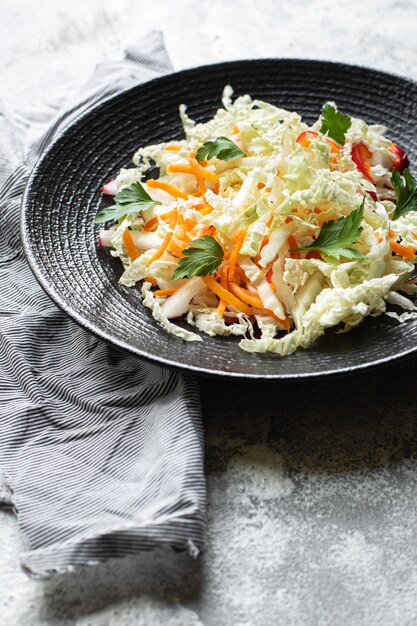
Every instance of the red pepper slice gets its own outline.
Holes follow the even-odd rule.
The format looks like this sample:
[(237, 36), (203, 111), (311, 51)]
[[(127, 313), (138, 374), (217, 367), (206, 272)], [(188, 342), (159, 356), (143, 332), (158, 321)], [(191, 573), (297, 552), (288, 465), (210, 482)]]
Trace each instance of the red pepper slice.
[(312, 250), (307, 253), (305, 258), (308, 259), (321, 259), (321, 255), (319, 251), (313, 250)]
[[(300, 144), (305, 148), (309, 148), (311, 141), (309, 135), (315, 138), (317, 138), (319, 134), (317, 131), (309, 130), (304, 131), (297, 137), (296, 142)], [(332, 140), (327, 137), (326, 141), (329, 146), (331, 153), (339, 153), (341, 150), (341, 146)]]
[(361, 142), (352, 146), (351, 153), (351, 157), (353, 161), (362, 174), (373, 184), (376, 182), (371, 173), (371, 166), (370, 161), (372, 154), (368, 148), (365, 144)]
[(270, 283), (272, 282), (272, 278), (273, 268), (271, 267), (266, 274), (266, 280)]
[(309, 135), (315, 138), (318, 137), (318, 132), (310, 130), (305, 130), (307, 131), (304, 131), (297, 137), (296, 142), (302, 145), (303, 147), (308, 148), (310, 145), (311, 141), (309, 137)]
[(396, 168), (401, 174), (404, 169), (409, 168), (409, 160), (408, 156), (406, 152), (402, 147), (395, 143), (393, 143), (388, 147), (388, 151), (393, 155), (392, 164), (392, 169)]

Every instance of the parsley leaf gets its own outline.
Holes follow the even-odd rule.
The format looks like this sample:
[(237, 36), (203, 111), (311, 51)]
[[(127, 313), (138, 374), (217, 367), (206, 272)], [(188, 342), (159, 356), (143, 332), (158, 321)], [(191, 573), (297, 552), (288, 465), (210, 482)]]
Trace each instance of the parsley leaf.
[(177, 280), (184, 277), (201, 276), (212, 274), (217, 270), (223, 259), (224, 254), (221, 245), (211, 236), (205, 236), (202, 238), (190, 242), (191, 246), (183, 251), (184, 257), (180, 259), (177, 267), (173, 274), (173, 280)]
[(391, 180), (395, 190), (397, 199), (395, 212), (394, 213), (394, 221), (400, 217), (404, 216), (411, 211), (417, 211), (417, 182), (411, 175), (408, 169), (404, 170), (402, 176), (395, 167), (392, 173)]
[(221, 160), (227, 161), (236, 158), (245, 157), (246, 155), (236, 144), (226, 137), (219, 137), (215, 140), (204, 143), (197, 152), (196, 157), (198, 161), (205, 159), (209, 159), (216, 157)]
[(321, 117), (322, 124), (320, 132), (324, 134), (327, 132), (328, 136), (343, 146), (345, 142), (345, 134), (351, 125), (351, 120), (350, 116), (340, 113), (336, 108), (329, 104), (324, 105)]
[(127, 187), (122, 189), (114, 196), (115, 204), (106, 208), (97, 214), (95, 221), (97, 223), (101, 223), (113, 220), (117, 221), (122, 217), (141, 211), (146, 211), (156, 204), (161, 204), (161, 202), (153, 200), (138, 181)]
[(341, 257), (352, 258), (364, 258), (363, 254), (356, 250), (345, 247), (356, 242), (362, 230), (361, 223), (363, 217), (364, 207), (364, 199), (361, 205), (358, 209), (353, 211), (346, 217), (342, 217), (337, 220), (331, 220), (324, 223), (316, 240), (309, 245), (291, 250), (289, 251), (301, 251), (318, 250), (330, 257), (338, 259)]

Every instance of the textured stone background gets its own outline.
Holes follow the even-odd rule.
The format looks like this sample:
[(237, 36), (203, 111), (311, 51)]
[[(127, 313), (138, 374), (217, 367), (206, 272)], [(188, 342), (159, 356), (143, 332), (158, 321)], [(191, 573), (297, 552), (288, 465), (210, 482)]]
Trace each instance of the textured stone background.
[[(32, 582), (20, 571), (18, 555), (25, 545), (13, 515), (0, 511), (0, 623), (9, 626), (119, 626), (199, 626), (340, 625), (403, 626), (417, 623), (417, 553), (416, 530), (417, 475), (417, 414), (414, 396), (417, 358), (379, 370), (315, 383), (255, 384), (201, 380), (207, 448), (206, 452), (209, 499), (207, 547), (198, 562), (166, 552), (147, 554), (45, 582)], [(360, 63), (417, 78), (417, 0), (330, 1), (326, 0), (259, 1), (181, 0), (149, 3), (123, 0), (38, 0), (2, 0), (0, 27), (0, 95), (7, 107), (35, 108), (45, 101), (59, 101), (67, 92), (68, 86), (83, 82), (99, 60), (119, 56), (124, 46), (154, 27), (164, 30), (170, 55), (177, 68), (230, 59), (268, 56), (311, 57)]]

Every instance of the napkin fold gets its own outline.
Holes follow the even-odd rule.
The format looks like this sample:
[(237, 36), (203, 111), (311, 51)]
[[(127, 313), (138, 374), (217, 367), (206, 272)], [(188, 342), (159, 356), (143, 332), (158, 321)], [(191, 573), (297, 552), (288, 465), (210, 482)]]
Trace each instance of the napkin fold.
[(43, 577), (70, 570), (75, 566), (96, 563), (112, 557), (121, 557), (159, 546), (168, 546), (197, 555), (203, 543), (206, 497), (203, 464), (203, 437), (197, 384), (187, 376), (143, 361), (105, 343), (86, 332), (61, 312), (39, 287), (24, 257), (19, 234), (19, 212), (22, 193), (33, 165), (51, 141), (76, 117), (101, 101), (127, 88), (173, 70), (160, 32), (152, 32), (137, 45), (127, 49), (123, 60), (100, 64), (87, 84), (57, 111), (55, 106), (26, 115), (0, 107), (0, 184), (0, 286), (0, 502), (15, 509), (29, 548), (21, 557), (22, 566), (30, 576)]

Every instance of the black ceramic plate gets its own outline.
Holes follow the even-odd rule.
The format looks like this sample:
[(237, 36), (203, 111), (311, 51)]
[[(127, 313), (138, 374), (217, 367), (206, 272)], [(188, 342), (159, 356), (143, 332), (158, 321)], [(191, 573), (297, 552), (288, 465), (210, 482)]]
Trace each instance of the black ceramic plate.
[(342, 111), (369, 121), (388, 125), (390, 138), (406, 148), (412, 164), (417, 163), (417, 84), (399, 77), (360, 67), (316, 61), (271, 59), (225, 63), (183, 71), (131, 89), (103, 103), (73, 123), (48, 150), (33, 171), (24, 198), (22, 212), (22, 234), (27, 257), (37, 278), (53, 300), (76, 321), (100, 337), (143, 357), (168, 365), (203, 373), (255, 378), (274, 378), (307, 377), (354, 370), (410, 354), (416, 349), (417, 321), (401, 325), (386, 316), (366, 319), (356, 330), (342, 336), (329, 331), (310, 350), (301, 350), (283, 359), (273, 355), (248, 354), (239, 349), (237, 339), (203, 336), (203, 342), (187, 343), (164, 332), (142, 305), (139, 290), (122, 287), (117, 281), (121, 269), (118, 262), (97, 247), (97, 229), (94, 218), (101, 201), (100, 184), (113, 178), (121, 167), (130, 165), (132, 154), (138, 146), (183, 137), (178, 114), (179, 103), (187, 103), (191, 117), (199, 121), (210, 119), (220, 105), (220, 97), (225, 84), (232, 84), (236, 95), (247, 93), (282, 107), (300, 112), (307, 123), (316, 119), (325, 100), (335, 100)]

